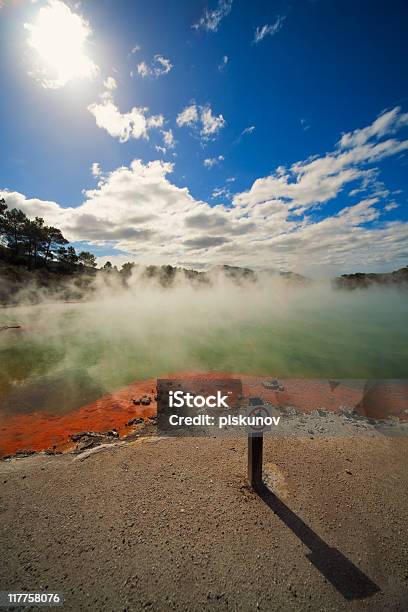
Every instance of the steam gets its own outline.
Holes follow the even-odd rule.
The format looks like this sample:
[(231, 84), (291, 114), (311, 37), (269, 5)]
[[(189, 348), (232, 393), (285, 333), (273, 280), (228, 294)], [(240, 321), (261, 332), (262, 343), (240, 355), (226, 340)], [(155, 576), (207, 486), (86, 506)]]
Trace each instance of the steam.
[(12, 404), (22, 410), (32, 408), (32, 390), (41, 383), (46, 390), (47, 407), (50, 411), (61, 410), (62, 396), (67, 400), (66, 410), (71, 406), (70, 401), (84, 403), (140, 378), (157, 377), (178, 372), (213, 370), (282, 377), (347, 378), (402, 378), (406, 376), (408, 336), (405, 325), (408, 312), (406, 294), (397, 290), (375, 288), (354, 292), (335, 290), (326, 282), (298, 284), (277, 276), (259, 275), (257, 282), (246, 279), (235, 281), (217, 271), (208, 282), (188, 279), (181, 273), (177, 275), (171, 287), (163, 288), (156, 278), (145, 278), (142, 269), (136, 268), (125, 286), (115, 275), (98, 274), (93, 278), (91, 300), (75, 303), (56, 302), (56, 296), (37, 286), (28, 286), (18, 295), (19, 301), (36, 294), (37, 304), (0, 309), (0, 325), (21, 324), (22, 332), (5, 331), (0, 334), (0, 352), (3, 365), (0, 371), (0, 407), (5, 409)]

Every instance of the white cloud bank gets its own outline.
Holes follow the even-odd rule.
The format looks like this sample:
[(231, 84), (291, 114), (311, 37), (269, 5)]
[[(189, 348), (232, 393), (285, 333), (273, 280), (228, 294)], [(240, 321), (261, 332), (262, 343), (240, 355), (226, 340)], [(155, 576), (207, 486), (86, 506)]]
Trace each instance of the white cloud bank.
[[(382, 115), (370, 126), (343, 135), (332, 152), (294, 163), (289, 168), (279, 167), (270, 175), (256, 180), (249, 190), (236, 194), (228, 205), (211, 206), (205, 202), (194, 199), (187, 188), (176, 187), (169, 178), (173, 168), (172, 164), (157, 160), (146, 164), (139, 160), (99, 177), (97, 188), (85, 192), (84, 202), (78, 207), (63, 208), (56, 203), (27, 197), (17, 192), (0, 192), (10, 207), (17, 206), (31, 216), (43, 216), (47, 222), (61, 227), (69, 239), (110, 245), (128, 254), (128, 258), (144, 263), (201, 264), (209, 265), (221, 263), (250, 266), (305, 270), (305, 266), (333, 266), (343, 272), (357, 269), (383, 269), (405, 265), (408, 248), (408, 222), (387, 220), (388, 211), (395, 206), (391, 194), (379, 181), (377, 168), (373, 165), (381, 160), (408, 150), (408, 140), (396, 139), (395, 132), (408, 124), (408, 117), (397, 108)], [(324, 218), (324, 205), (335, 200), (340, 193), (347, 199), (345, 204), (338, 203), (337, 211)], [(228, 192), (214, 191), (213, 197), (230, 197)], [(345, 191), (347, 187), (353, 187), (354, 197)], [(365, 194), (356, 199), (356, 190)], [(313, 214), (319, 208), (319, 218)]]

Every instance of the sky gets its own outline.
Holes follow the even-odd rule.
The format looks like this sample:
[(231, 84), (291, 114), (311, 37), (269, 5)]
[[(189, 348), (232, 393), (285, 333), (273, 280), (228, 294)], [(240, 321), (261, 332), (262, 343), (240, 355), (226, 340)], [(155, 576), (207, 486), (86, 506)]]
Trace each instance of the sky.
[(267, 0), (174, 0), (81, 0), (0, 0), (0, 157), (0, 193), (10, 208), (15, 206), (58, 227), (77, 249), (95, 252), (99, 263), (169, 264), (201, 269), (223, 264), (305, 273), (314, 276), (363, 271), (389, 271), (408, 265), (407, 171), (408, 167), (408, 4), (402, 0)]

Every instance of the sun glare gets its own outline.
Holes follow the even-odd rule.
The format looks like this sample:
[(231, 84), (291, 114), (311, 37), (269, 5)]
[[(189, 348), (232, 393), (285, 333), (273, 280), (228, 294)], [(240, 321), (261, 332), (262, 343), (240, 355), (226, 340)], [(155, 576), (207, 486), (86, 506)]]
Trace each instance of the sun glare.
[(29, 46), (35, 53), (33, 59), (35, 67), (31, 74), (40, 81), (44, 87), (53, 88), (60, 88), (73, 79), (86, 78), (94, 78), (98, 72), (98, 68), (86, 53), (84, 48), (91, 31), (89, 25), (83, 17), (75, 13), (63, 2), (59, 0), (49, 0), (46, 6), (41, 8), (34, 23), (26, 23), (25, 27), (29, 33), (27, 42)]

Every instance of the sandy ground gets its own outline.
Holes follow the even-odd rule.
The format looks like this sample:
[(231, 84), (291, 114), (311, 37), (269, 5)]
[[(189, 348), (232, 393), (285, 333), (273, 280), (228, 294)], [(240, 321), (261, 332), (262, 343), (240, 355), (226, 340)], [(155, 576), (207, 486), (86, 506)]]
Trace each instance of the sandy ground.
[(122, 442), (78, 455), (38, 456), (1, 462), (1, 541), (0, 590), (57, 590), (65, 593), (65, 610), (215, 610), (408, 610), (408, 438), (381, 438), (282, 438), (266, 440), (264, 455), (265, 477), (275, 493), (253, 493), (246, 485), (246, 439), (143, 438), (129, 443)]

